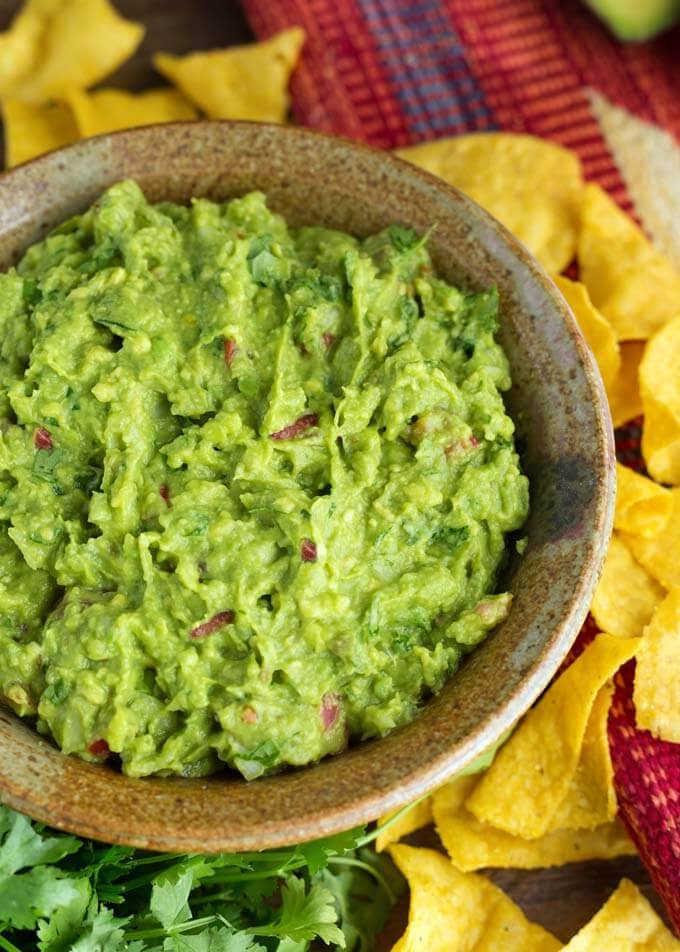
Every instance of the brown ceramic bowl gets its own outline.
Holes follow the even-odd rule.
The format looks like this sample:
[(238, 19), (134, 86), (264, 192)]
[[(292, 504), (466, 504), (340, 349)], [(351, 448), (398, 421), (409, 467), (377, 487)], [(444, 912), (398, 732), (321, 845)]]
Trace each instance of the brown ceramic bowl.
[(610, 532), (613, 501), (613, 443), (609, 414), (597, 370), (567, 306), (542, 269), (507, 231), (471, 201), (440, 181), (389, 155), (301, 129), (245, 123), (202, 122), (148, 127), (84, 141), (18, 168), (0, 177), (0, 268), (15, 263), (25, 248), (68, 217), (88, 207), (108, 185), (128, 176), (138, 180), (149, 199), (184, 202), (196, 194), (222, 200), (258, 187), (292, 224), (324, 224), (364, 236), (396, 221), (424, 232), (437, 223), (429, 243), (440, 275), (477, 289), (497, 284), (502, 301), (502, 343), (511, 362), (514, 385), (507, 402), (518, 427), (523, 464), (532, 484), (527, 553), (509, 567), (507, 582), (515, 596), (510, 617), (469, 658), (440, 695), (427, 702), (414, 722), (383, 739), (362, 743), (316, 765), (248, 783), (230, 774), (204, 779), (134, 779), (63, 754), (7, 710), (0, 709), (0, 797), (7, 804), (52, 825), (93, 838), (167, 851), (251, 850), (307, 840), (364, 823), (431, 790), (466, 765), (507, 731), (545, 688), (572, 643), (585, 616)]

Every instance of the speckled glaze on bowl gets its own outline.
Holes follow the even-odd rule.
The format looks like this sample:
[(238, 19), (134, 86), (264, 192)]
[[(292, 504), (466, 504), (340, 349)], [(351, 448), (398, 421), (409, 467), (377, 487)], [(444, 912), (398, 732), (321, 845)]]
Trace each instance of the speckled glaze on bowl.
[(192, 195), (223, 199), (257, 188), (266, 192), (271, 206), (294, 224), (324, 224), (364, 236), (394, 222), (424, 231), (437, 224), (429, 242), (437, 268), (444, 278), (476, 288), (498, 285), (502, 309), (501, 340), (511, 362), (514, 385), (507, 402), (517, 424), (524, 467), (532, 484), (527, 553), (509, 566), (507, 582), (515, 596), (510, 617), (469, 658), (439, 696), (427, 702), (414, 722), (383, 739), (365, 742), (319, 764), (248, 783), (230, 774), (200, 780), (127, 778), (111, 769), (66, 756), (7, 710), (0, 708), (0, 798), (7, 804), (52, 825), (96, 839), (170, 851), (252, 850), (303, 841), (364, 823), (436, 787), (500, 738), (545, 688), (574, 639), (586, 613), (611, 529), (614, 478), (612, 426), (598, 373), (563, 298), (524, 248), (474, 203), (436, 179), (395, 158), (352, 143), (299, 129), (246, 123), (202, 122), (148, 127), (84, 141), (12, 170), (0, 178), (0, 268), (14, 263), (26, 247), (68, 217), (87, 208), (109, 184), (126, 177), (136, 178), (149, 199), (186, 202)]

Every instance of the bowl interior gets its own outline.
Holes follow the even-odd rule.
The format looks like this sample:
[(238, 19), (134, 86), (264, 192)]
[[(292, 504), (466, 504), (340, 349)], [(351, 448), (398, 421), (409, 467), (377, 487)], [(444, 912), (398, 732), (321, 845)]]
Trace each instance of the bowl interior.
[(437, 180), (396, 159), (350, 143), (298, 129), (245, 123), (204, 122), (149, 127), (85, 141), (22, 166), (0, 178), (0, 268), (14, 263), (26, 247), (69, 216), (87, 208), (107, 186), (127, 176), (136, 179), (150, 200), (187, 201), (192, 195), (223, 199), (258, 188), (292, 224), (323, 224), (364, 236), (394, 222), (424, 231), (435, 225), (430, 244), (437, 270), (446, 279), (474, 288), (498, 286), (502, 313), (501, 340), (511, 363), (514, 384), (507, 401), (518, 428), (523, 464), (532, 484), (527, 553), (509, 564), (507, 581), (515, 597), (510, 617), (469, 658), (442, 692), (427, 703), (414, 722), (383, 739), (363, 743), (314, 766), (247, 783), (230, 775), (198, 780), (127, 778), (109, 768), (66, 757), (7, 710), (0, 708), (0, 795), (6, 803), (51, 824), (90, 837), (162, 850), (203, 852), (262, 848), (310, 839), (366, 822), (435, 787), (496, 741), (533, 702), (554, 673), (583, 621), (600, 567), (612, 519), (613, 446), (609, 416), (598, 373), (562, 297), (524, 248), (474, 203)]

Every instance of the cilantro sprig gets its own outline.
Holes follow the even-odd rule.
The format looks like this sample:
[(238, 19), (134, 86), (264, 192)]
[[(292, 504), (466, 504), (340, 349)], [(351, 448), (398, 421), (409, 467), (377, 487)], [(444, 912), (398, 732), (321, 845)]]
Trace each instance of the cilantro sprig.
[(375, 853), (369, 846), (376, 833), (358, 829), (291, 848), (213, 856), (160, 854), (119, 846), (108, 846), (52, 831), (0, 805), (0, 951), (9, 952), (156, 952), (302, 952), (323, 946), (355, 952), (369, 952), (402, 887), (402, 880), (388, 859)]

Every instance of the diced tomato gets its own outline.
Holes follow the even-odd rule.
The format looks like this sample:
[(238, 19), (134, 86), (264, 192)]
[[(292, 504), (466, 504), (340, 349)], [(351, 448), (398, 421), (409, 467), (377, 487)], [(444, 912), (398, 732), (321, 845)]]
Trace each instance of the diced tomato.
[(170, 493), (170, 489), (166, 484), (162, 484), (159, 488), (159, 494), (166, 504), (169, 509), (171, 506)]
[(234, 356), (238, 349), (236, 342), (233, 338), (224, 338), (224, 360), (227, 367), (231, 368)]
[(88, 751), (94, 756), (103, 758), (108, 757), (111, 753), (108, 743), (105, 739), (97, 739), (90, 742), (88, 746)]
[(222, 627), (233, 622), (235, 616), (233, 611), (223, 611), (215, 615), (210, 619), (204, 622), (191, 630), (190, 635), (191, 639), (199, 639), (207, 636), (213, 633)]
[(271, 439), (280, 441), (292, 439), (296, 438), (309, 429), (318, 425), (318, 414), (314, 413), (310, 413), (301, 417), (293, 423), (276, 432), (270, 434)]
[(332, 347), (336, 340), (336, 335), (330, 332), (325, 332), (322, 336), (323, 342), (326, 348), (329, 349)]
[(320, 715), (324, 730), (328, 731), (334, 726), (337, 721), (340, 714), (340, 696), (334, 693), (328, 693), (324, 695), (320, 709)]
[(480, 446), (479, 441), (473, 434), (469, 438), (460, 440), (444, 447), (444, 453), (447, 459), (460, 456)]
[(309, 539), (303, 539), (300, 546), (300, 556), (302, 561), (309, 562), (314, 562), (317, 558), (317, 548), (315, 543)]
[(50, 433), (45, 427), (38, 427), (34, 434), (34, 445), (39, 450), (53, 450), (53, 441)]
[(258, 720), (258, 716), (256, 711), (251, 707), (249, 706), (243, 709), (242, 715), (242, 719), (245, 723), (252, 724), (256, 723)]

